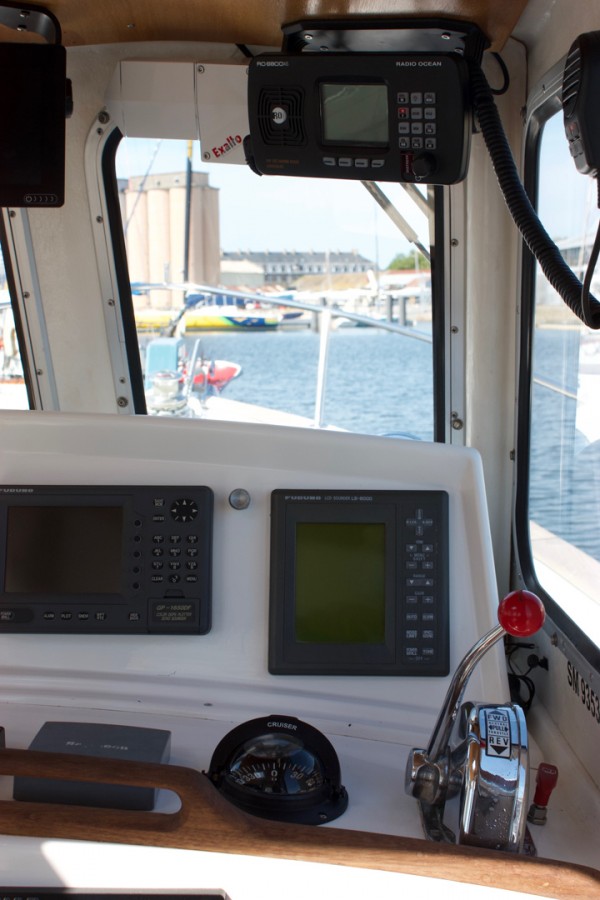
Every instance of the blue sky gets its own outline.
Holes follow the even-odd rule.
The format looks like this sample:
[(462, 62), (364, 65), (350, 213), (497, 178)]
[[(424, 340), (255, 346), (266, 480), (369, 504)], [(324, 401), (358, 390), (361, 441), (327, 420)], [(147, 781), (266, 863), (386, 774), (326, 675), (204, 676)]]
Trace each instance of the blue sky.
[[(327, 179), (287, 178), (255, 175), (246, 165), (206, 164), (200, 160), (199, 145), (194, 142), (193, 171), (208, 171), (211, 185), (220, 189), (221, 249), (228, 251), (241, 249), (260, 250), (357, 250), (384, 268), (398, 252), (408, 252), (411, 246), (359, 182)], [(117, 173), (119, 177), (144, 174), (159, 142), (149, 140), (123, 141), (117, 157)], [(426, 218), (407, 197), (402, 188), (395, 184), (381, 184), (382, 188), (418, 233), (426, 246), (429, 242)], [(185, 141), (164, 142), (160, 144), (152, 169), (156, 173), (185, 171), (187, 149)]]
[[(384, 269), (398, 252), (409, 252), (411, 246), (359, 182), (324, 179), (286, 178), (254, 175), (246, 166), (223, 164), (204, 164), (200, 158), (200, 148), (197, 140), (193, 145), (193, 167), (195, 171), (208, 171), (211, 185), (220, 189), (220, 215), (221, 245), (223, 250), (357, 250)], [(545, 127), (541, 157), (540, 218), (553, 239), (578, 236), (595, 229), (598, 218), (596, 207), (596, 181), (579, 173), (570, 157), (562, 123), (562, 116), (558, 115)], [(121, 177), (145, 174), (153, 157), (152, 172), (159, 173), (184, 171), (187, 157), (187, 141), (125, 140), (117, 156), (117, 174)], [(400, 185), (381, 183), (381, 187), (416, 231), (424, 244), (428, 245), (427, 223), (425, 217), (406, 196)]]
[(548, 232), (555, 239), (580, 237), (595, 231), (598, 221), (597, 198), (597, 182), (591, 177), (580, 174), (570, 155), (564, 131), (562, 112), (553, 118), (545, 127), (541, 145), (540, 162), (539, 215)]

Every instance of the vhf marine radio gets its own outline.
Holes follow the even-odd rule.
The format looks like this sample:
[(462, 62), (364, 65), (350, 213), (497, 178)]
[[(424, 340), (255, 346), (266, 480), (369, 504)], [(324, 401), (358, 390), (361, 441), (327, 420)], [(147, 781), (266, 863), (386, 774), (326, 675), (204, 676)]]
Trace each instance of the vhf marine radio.
[(486, 40), (478, 29), (466, 23), (419, 20), (390, 22), (374, 20), (369, 23), (348, 20), (296, 23), (284, 27), (283, 52), (261, 54), (250, 60), (248, 84), (249, 134), (245, 142), (247, 162), (259, 174), (449, 184), (462, 180), (467, 172), (472, 123), (467, 57), (480, 58)]

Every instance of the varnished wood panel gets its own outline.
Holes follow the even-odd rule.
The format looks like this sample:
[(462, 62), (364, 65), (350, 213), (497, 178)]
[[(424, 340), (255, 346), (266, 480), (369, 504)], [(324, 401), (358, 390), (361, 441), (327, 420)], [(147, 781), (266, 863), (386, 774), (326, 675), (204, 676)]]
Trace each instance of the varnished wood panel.
[[(93, 44), (134, 41), (180, 40), (237, 43), (278, 47), (281, 43), (281, 26), (307, 16), (331, 18), (352, 15), (382, 15), (441, 16), (462, 19), (476, 23), (493, 43), (493, 49), (500, 49), (513, 29), (526, 4), (525, 0), (408, 0), (46, 0), (43, 5), (57, 16), (63, 31), (63, 41), (66, 45)], [(0, 31), (1, 40), (14, 39), (14, 35)]]
[(562, 900), (589, 900), (600, 896), (600, 871), (554, 861), (529, 858), (388, 835), (269, 822), (246, 814), (226, 802), (202, 773), (181, 767), (107, 760), (20, 750), (0, 750), (0, 774), (33, 776), (160, 788), (174, 791), (181, 799), (181, 809), (171, 814), (102, 809), (11, 801), (0, 802), (0, 834), (115, 842), (317, 862), (405, 873), (515, 890)]

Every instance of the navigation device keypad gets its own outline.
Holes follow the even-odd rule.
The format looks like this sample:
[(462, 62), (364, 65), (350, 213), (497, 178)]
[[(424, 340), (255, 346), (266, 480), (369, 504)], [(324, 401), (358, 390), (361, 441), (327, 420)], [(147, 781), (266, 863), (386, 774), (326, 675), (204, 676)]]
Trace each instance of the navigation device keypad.
[(438, 654), (440, 626), (439, 595), (440, 578), (437, 570), (439, 555), (438, 548), (433, 537), (437, 523), (436, 516), (422, 507), (418, 507), (413, 513), (407, 516), (404, 522), (406, 543), (402, 555), (404, 570), (404, 610), (402, 627), (403, 643), (403, 650), (406, 661), (433, 661)]
[[(178, 584), (183, 581), (188, 584), (196, 584), (199, 579), (197, 572), (199, 550), (197, 546), (199, 538), (198, 534), (193, 533), (183, 536), (178, 533), (171, 533), (167, 535), (155, 532), (152, 536), (153, 545), (151, 567), (153, 571), (151, 578), (152, 584), (161, 584), (165, 582), (172, 584)], [(196, 512), (185, 519), (172, 515), (177, 522), (192, 522), (197, 516), (197, 507)]]

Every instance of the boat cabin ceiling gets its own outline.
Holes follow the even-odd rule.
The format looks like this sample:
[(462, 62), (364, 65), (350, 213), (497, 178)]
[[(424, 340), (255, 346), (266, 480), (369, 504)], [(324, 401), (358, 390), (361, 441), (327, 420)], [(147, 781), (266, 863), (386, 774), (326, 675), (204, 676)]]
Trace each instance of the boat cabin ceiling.
[[(281, 25), (309, 17), (341, 18), (348, 16), (440, 16), (472, 22), (478, 25), (491, 42), (493, 50), (500, 50), (513, 31), (526, 5), (526, 0), (505, 0), (501, 3), (491, 0), (413, 0), (340, 0), (334, 4), (312, 0), (180, 0), (132, 0), (125, 4), (118, 0), (49, 0), (44, 5), (60, 22), (65, 46), (148, 41), (193, 41), (235, 43), (263, 46), (278, 46), (281, 41)], [(14, 32), (0, 28), (0, 40), (15, 40)]]

